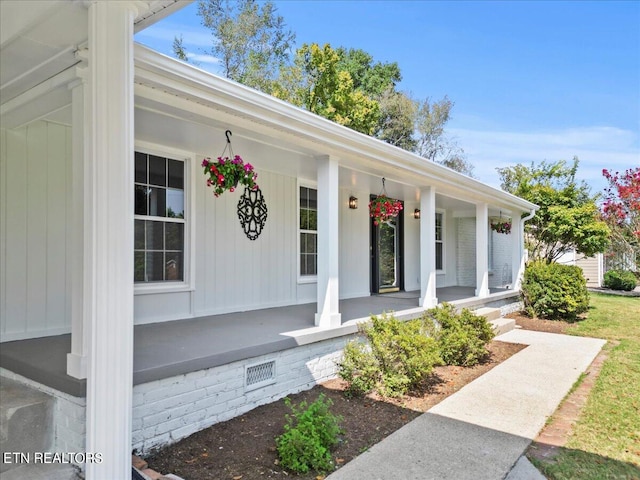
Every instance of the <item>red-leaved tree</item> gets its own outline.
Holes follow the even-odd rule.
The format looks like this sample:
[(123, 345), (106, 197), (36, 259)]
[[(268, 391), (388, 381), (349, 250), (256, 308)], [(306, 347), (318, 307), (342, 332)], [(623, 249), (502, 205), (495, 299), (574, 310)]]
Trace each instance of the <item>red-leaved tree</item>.
[(605, 200), (602, 206), (602, 214), (612, 231), (612, 255), (609, 259), (611, 268), (629, 268), (629, 263), (635, 263), (640, 257), (640, 167), (628, 169), (623, 173), (603, 169), (603, 175), (610, 184), (604, 191)]

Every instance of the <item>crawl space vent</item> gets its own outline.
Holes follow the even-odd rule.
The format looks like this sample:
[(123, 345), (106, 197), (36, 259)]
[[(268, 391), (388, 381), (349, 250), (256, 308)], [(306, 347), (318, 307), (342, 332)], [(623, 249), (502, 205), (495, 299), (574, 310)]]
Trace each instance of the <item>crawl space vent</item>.
[(276, 373), (276, 367), (275, 360), (247, 366), (245, 370), (245, 390), (251, 390), (275, 383)]

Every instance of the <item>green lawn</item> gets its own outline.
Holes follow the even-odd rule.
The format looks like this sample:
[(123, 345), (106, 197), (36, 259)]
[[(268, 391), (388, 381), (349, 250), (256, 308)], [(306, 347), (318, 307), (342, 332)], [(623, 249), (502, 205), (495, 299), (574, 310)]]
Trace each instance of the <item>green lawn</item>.
[(593, 294), (587, 319), (572, 326), (568, 333), (575, 335), (595, 337), (610, 340), (606, 347), (609, 355), (591, 392), (586, 406), (575, 427), (574, 433), (555, 463), (535, 463), (547, 477), (553, 479), (640, 479), (640, 298)]

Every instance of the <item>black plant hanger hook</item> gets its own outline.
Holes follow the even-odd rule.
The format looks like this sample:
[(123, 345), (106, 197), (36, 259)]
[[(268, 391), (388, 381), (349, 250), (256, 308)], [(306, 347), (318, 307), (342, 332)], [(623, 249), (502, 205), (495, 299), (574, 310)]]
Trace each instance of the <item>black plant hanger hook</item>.
[(234, 156), (231, 144), (231, 139), (229, 138), (233, 135), (232, 134), (231, 130), (226, 130), (225, 132), (226, 142), (227, 142), (223, 151), (220, 157), (224, 157), (224, 155), (228, 148), (229, 152), (229, 158), (233, 159)]

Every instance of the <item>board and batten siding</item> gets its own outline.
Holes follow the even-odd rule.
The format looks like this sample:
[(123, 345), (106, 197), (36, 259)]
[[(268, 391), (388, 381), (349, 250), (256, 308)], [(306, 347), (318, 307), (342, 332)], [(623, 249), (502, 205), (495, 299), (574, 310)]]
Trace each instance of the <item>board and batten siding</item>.
[(0, 336), (2, 341), (61, 334), (70, 331), (70, 299), (68, 294), (70, 254), (67, 250), (67, 222), (71, 206), (69, 183), (71, 176), (71, 131), (69, 127), (43, 121), (39, 121), (18, 129), (1, 131), (0, 173)]
[(243, 231), (237, 215), (237, 204), (243, 191), (226, 193), (217, 198), (213, 196), (212, 191), (201, 181), (197, 188), (197, 224), (195, 253), (196, 257), (196, 274), (195, 311), (196, 315), (223, 313), (296, 303), (297, 249), (297, 208), (296, 179), (272, 173), (262, 170), (258, 181), (268, 209), (266, 224), (257, 240), (249, 240)]
[[(368, 206), (369, 192), (341, 189), (339, 205), (339, 252), (339, 292), (340, 298), (356, 298), (370, 295), (370, 258), (369, 254), (370, 242), (369, 224), (370, 220)], [(359, 199), (359, 205), (357, 209), (350, 209), (348, 205), (349, 199), (352, 195)]]

